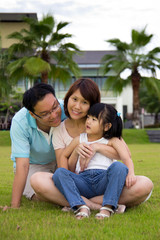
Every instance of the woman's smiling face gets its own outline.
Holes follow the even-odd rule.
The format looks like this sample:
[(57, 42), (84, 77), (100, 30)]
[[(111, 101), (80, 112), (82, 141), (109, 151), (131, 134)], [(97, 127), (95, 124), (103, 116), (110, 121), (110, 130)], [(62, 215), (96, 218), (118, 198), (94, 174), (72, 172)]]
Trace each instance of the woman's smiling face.
[(71, 116), (69, 117), (76, 120), (83, 118), (87, 116), (88, 111), (90, 107), (90, 102), (85, 99), (84, 98), (81, 94), (79, 89), (78, 89), (69, 97), (68, 102), (68, 106), (67, 104), (69, 115)]

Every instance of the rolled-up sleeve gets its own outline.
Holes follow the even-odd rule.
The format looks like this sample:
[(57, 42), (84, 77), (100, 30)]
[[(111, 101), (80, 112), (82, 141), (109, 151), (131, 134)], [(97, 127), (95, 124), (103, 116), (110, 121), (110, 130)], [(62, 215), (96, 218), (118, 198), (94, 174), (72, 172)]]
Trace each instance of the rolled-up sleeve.
[(55, 150), (65, 148), (66, 146), (64, 141), (63, 132), (62, 132), (63, 130), (61, 126), (61, 125), (57, 127), (56, 127), (53, 132), (52, 141), (53, 146)]
[(10, 131), (11, 141), (11, 158), (14, 162), (16, 157), (27, 158), (29, 158), (30, 154), (30, 149), (29, 136), (27, 132), (24, 128), (18, 121), (13, 118), (11, 127)]

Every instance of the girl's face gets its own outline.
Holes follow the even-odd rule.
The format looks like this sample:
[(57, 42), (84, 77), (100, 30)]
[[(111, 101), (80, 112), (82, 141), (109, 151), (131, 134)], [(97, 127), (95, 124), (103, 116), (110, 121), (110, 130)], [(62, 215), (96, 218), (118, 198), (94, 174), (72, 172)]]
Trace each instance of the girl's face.
[(86, 117), (87, 114), (90, 107), (90, 103), (86, 99), (85, 100), (81, 94), (79, 89), (77, 90), (70, 96), (68, 100), (68, 104), (67, 106), (69, 114), (71, 119), (78, 120), (82, 118)]
[(103, 125), (96, 117), (89, 115), (87, 115), (86, 124), (86, 132), (88, 135), (89, 138), (91, 136), (92, 137), (92, 141), (95, 140), (100, 139), (103, 135)]

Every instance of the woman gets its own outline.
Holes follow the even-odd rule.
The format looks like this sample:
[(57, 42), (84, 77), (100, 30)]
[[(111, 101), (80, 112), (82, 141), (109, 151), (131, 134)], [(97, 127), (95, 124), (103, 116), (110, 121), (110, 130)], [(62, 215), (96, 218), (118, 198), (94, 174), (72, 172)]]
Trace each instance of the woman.
[[(84, 130), (85, 126), (85, 122), (88, 110), (94, 104), (100, 102), (100, 93), (97, 85), (91, 79), (87, 79), (81, 78), (74, 82), (71, 86), (66, 95), (64, 99), (64, 106), (65, 112), (68, 117), (54, 132), (54, 136), (53, 140), (55, 147), (56, 159), (60, 159), (60, 156), (65, 147), (70, 143), (73, 138), (80, 135)], [(49, 201), (62, 206), (69, 206), (68, 202), (55, 186), (52, 180), (52, 173), (39, 172), (35, 174), (31, 177), (31, 184), (36, 193), (36, 197), (41, 200)], [(145, 200), (150, 193), (153, 187), (151, 180), (146, 177), (142, 176), (137, 176), (136, 183), (130, 188), (124, 187), (118, 203), (128, 206), (133, 206), (139, 204)], [(114, 149), (108, 146), (101, 144), (99, 144), (97, 151), (110, 158), (115, 159), (119, 159), (118, 155)], [(95, 197), (89, 200), (85, 200), (86, 204), (92, 209), (100, 208), (100, 204), (102, 203), (102, 198), (101, 196)], [(84, 144), (79, 151), (83, 154), (92, 154), (92, 149), (86, 149)], [(63, 167), (67, 168), (67, 162), (58, 162), (58, 167)]]

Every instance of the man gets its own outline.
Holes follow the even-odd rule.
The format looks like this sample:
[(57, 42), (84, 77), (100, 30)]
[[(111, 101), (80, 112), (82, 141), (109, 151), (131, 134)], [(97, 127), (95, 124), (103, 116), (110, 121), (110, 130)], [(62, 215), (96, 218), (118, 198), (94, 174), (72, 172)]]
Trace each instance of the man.
[(12, 148), (11, 158), (14, 162), (15, 175), (13, 183), (11, 207), (18, 208), (20, 205), (22, 195), (24, 195), (31, 200), (34, 195), (34, 191), (30, 184), (30, 178), (32, 174), (39, 171), (50, 172), (54, 172), (56, 168), (56, 162), (55, 155), (51, 140), (53, 128), (58, 126), (61, 121), (65, 119), (62, 102), (60, 104), (56, 98), (54, 89), (49, 84), (39, 83), (34, 86), (25, 92), (23, 98), (23, 103), (24, 107), (20, 111), (16, 113), (12, 121), (10, 132), (11, 136)]

